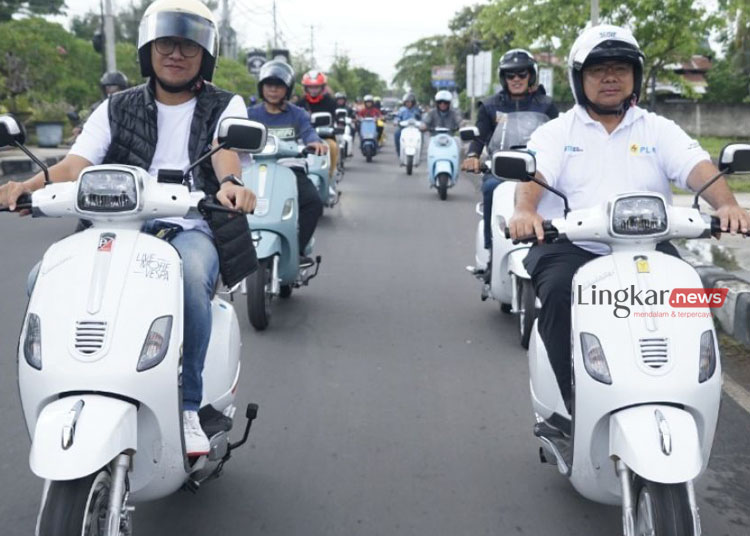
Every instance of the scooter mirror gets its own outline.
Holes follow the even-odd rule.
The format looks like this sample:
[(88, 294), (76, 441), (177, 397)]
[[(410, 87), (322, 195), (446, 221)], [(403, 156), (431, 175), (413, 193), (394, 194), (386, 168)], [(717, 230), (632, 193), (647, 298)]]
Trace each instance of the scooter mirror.
[(22, 125), (11, 115), (0, 116), (0, 147), (13, 146), (17, 143), (24, 144), (26, 140), (26, 134)]
[(328, 126), (324, 127), (318, 127), (315, 129), (320, 138), (325, 139), (335, 138), (335, 129)]
[(321, 127), (326, 127), (331, 126), (332, 122), (332, 117), (330, 113), (326, 112), (319, 112), (311, 114), (311, 122), (314, 128)]
[(498, 151), (492, 154), (492, 173), (497, 177), (506, 180), (525, 182), (530, 181), (530, 177), (534, 176), (536, 172), (536, 163), (534, 155), (528, 152), (520, 151)]
[(728, 174), (737, 173), (750, 173), (750, 144), (736, 143), (731, 143), (724, 147), (721, 152), (719, 158), (719, 170)]
[(261, 123), (241, 118), (234, 118), (231, 117), (223, 119), (219, 127), (218, 138), (219, 144), (223, 144), (225, 149), (234, 150), (240, 152), (257, 153), (262, 151), (266, 145), (267, 133), (266, 127)]
[(464, 127), (459, 130), (460, 138), (462, 141), (467, 142), (473, 141), (479, 137), (479, 132), (478, 128), (474, 126), (475, 127)]

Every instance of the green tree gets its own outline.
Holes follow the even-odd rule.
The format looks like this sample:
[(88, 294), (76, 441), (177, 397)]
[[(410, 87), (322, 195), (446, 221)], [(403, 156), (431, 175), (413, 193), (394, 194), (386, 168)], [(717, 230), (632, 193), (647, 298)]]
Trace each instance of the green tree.
[(0, 0), (0, 22), (11, 20), (14, 14), (37, 15), (61, 15), (65, 7), (65, 0)]
[(404, 55), (396, 64), (397, 71), (393, 78), (393, 85), (409, 86), (420, 102), (430, 102), (435, 90), (432, 86), (432, 67), (448, 64), (449, 57), (447, 46), (448, 40), (447, 36), (436, 35), (420, 39), (410, 44), (404, 49)]

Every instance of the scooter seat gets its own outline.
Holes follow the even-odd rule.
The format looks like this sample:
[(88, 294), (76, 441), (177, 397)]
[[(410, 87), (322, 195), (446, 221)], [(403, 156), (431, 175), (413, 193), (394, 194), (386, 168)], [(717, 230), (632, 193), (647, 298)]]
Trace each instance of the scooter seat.
[(200, 409), (198, 413), (199, 419), (203, 430), (209, 438), (221, 432), (227, 432), (231, 430), (233, 425), (233, 420), (217, 410), (211, 405), (207, 405)]

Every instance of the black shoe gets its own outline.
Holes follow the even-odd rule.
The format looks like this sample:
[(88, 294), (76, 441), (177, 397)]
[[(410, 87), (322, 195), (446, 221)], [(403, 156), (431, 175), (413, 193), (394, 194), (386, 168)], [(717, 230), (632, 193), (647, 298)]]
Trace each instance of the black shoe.
[(299, 264), (300, 264), (300, 268), (307, 268), (311, 267), (315, 265), (315, 260), (311, 258), (304, 255), (300, 255)]

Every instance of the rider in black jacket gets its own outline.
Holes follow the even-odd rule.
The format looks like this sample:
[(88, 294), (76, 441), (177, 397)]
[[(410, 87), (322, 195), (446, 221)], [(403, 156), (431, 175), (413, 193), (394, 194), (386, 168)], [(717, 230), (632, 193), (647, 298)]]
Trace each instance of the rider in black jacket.
[[(492, 137), (499, 120), (506, 114), (515, 112), (528, 111), (543, 113), (551, 119), (557, 118), (559, 113), (551, 98), (547, 96), (543, 86), (537, 85), (538, 73), (537, 64), (530, 52), (520, 49), (513, 49), (504, 54), (499, 63), (499, 77), (502, 88), (500, 92), (483, 102), (479, 110), (476, 125), (479, 131), (479, 138), (471, 142), (468, 154), (462, 165), (463, 170), (479, 173), (480, 169), (480, 158), (482, 151)], [(491, 249), (491, 228), (492, 200), (494, 189), (500, 184), (500, 180), (487, 173), (483, 178), (484, 219), (485, 247)]]

